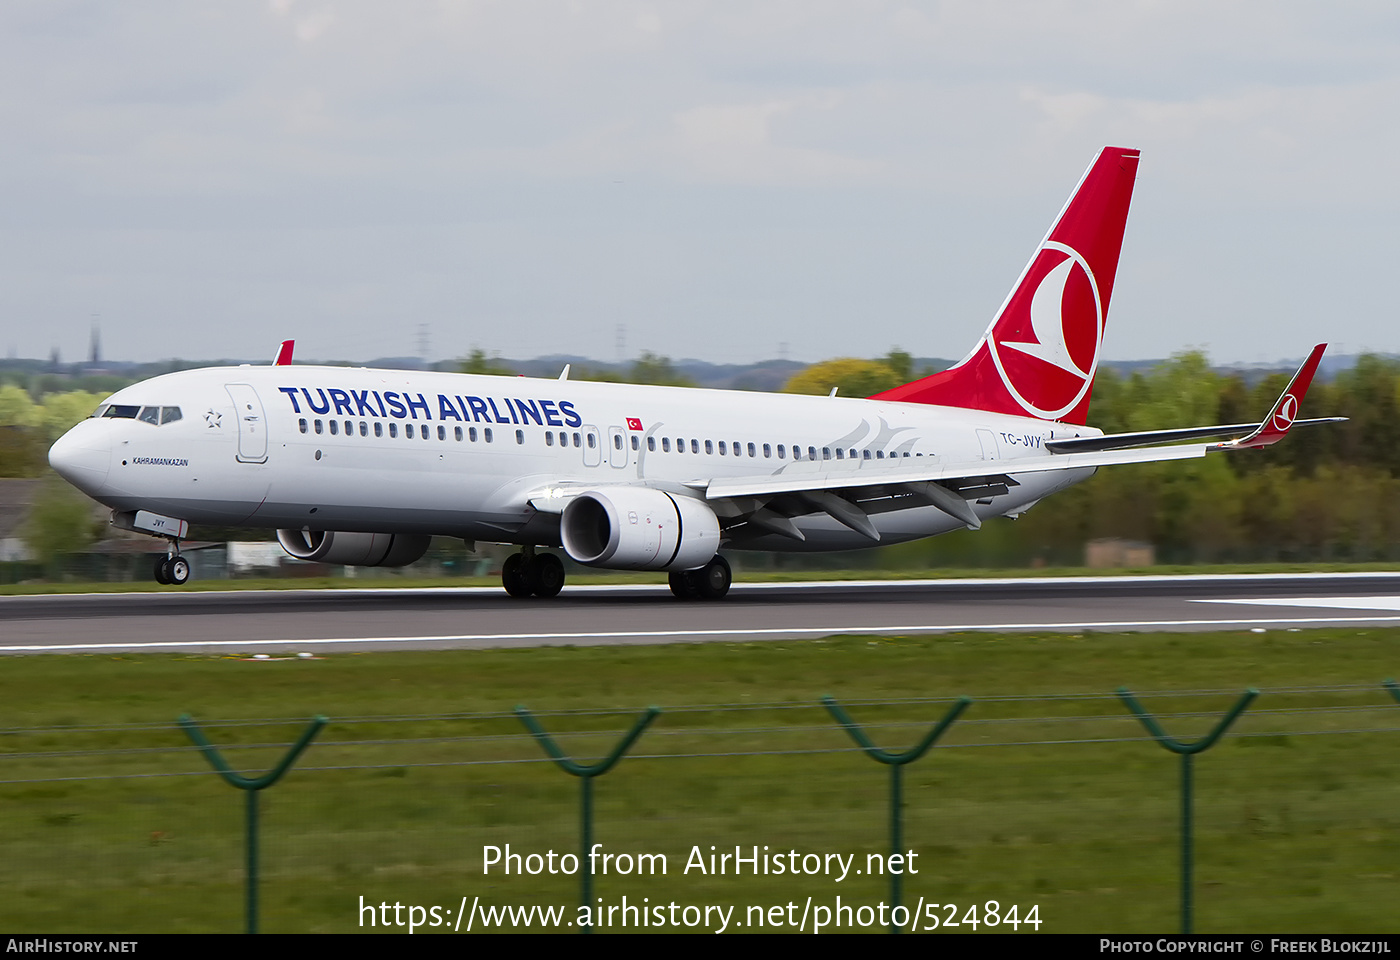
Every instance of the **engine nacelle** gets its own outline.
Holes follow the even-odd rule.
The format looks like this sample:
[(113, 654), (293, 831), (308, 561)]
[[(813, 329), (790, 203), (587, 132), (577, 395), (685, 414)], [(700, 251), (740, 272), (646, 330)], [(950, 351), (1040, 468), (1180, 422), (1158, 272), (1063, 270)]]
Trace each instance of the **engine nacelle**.
[(432, 538), (426, 535), (415, 535), (278, 529), (277, 534), (278, 542), (287, 553), (296, 559), (333, 564), (360, 566), (402, 566), (415, 562), (425, 554)]
[(568, 555), (578, 563), (615, 569), (686, 570), (701, 567), (714, 557), (719, 547), (720, 533), (716, 514), (702, 501), (646, 488), (617, 486), (587, 491), (570, 500), (561, 518), (561, 540)]

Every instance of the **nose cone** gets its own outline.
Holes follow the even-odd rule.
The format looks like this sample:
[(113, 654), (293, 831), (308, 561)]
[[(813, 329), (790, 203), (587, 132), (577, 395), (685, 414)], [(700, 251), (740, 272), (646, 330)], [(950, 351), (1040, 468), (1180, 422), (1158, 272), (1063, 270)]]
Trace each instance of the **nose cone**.
[(54, 443), (49, 452), (49, 462), (55, 471), (83, 492), (95, 497), (105, 484), (110, 470), (111, 452), (109, 440), (98, 424), (95, 430), (93, 422), (85, 421), (71, 429)]

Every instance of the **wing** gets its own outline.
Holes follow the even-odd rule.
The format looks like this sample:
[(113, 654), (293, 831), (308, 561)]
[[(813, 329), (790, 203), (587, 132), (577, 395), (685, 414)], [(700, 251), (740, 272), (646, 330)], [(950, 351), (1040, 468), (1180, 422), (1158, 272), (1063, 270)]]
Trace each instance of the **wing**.
[[(892, 460), (820, 461), (808, 472), (719, 479), (691, 484), (727, 521), (743, 520), (767, 531), (804, 539), (791, 518), (821, 511), (873, 541), (880, 540), (869, 514), (911, 506), (933, 505), (975, 530), (981, 523), (970, 502), (1003, 494), (1019, 484), (1015, 476), (1124, 464), (1191, 459), (1219, 451), (1266, 446), (1281, 440), (1294, 425), (1335, 422), (1346, 418), (1295, 419), (1327, 345), (1317, 344), (1262, 422), (1047, 441), (1048, 454), (991, 461), (982, 459), (958, 462)], [(1205, 437), (1236, 437), (1213, 443), (1176, 443)]]
[[(793, 519), (822, 512), (876, 543), (881, 537), (870, 515), (919, 506), (933, 506), (974, 530), (982, 525), (972, 503), (1001, 495), (1020, 485), (1017, 476), (1095, 468), (1112, 465), (1194, 459), (1213, 452), (1269, 445), (1282, 439), (1294, 425), (1333, 422), (1344, 418), (1297, 420), (1296, 415), (1327, 345), (1316, 346), (1262, 422), (1109, 435), (1046, 441), (1047, 454), (1001, 459), (952, 461), (936, 457), (863, 460), (822, 460), (792, 463), (783, 473), (646, 484), (671, 493), (704, 498), (728, 532), (743, 525), (758, 533), (774, 533), (800, 541), (806, 538)], [(544, 514), (561, 514), (571, 498), (599, 484), (570, 483), (536, 490), (528, 497), (529, 506)], [(1183, 443), (1174, 442), (1211, 437), (1235, 437), (1217, 442)]]

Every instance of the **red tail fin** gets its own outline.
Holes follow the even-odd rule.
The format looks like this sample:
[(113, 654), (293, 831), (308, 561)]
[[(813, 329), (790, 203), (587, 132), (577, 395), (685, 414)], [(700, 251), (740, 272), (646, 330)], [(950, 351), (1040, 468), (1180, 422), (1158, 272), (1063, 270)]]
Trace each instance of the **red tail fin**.
[(979, 343), (965, 359), (946, 371), (875, 395), (872, 399), (946, 405), (1084, 424), (1114, 282), (1139, 156), (1138, 150), (1107, 147), (1091, 165)]

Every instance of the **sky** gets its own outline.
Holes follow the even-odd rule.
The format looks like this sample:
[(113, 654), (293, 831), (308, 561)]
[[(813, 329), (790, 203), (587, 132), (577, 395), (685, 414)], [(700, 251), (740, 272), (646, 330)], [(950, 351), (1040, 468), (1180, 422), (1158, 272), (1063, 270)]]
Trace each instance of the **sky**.
[(960, 358), (981, 334), (1087, 165), (1105, 144), (1144, 151), (1103, 347), (1107, 359), (1149, 359), (1202, 348), (1218, 363), (1297, 359), (1325, 339), (1339, 352), (1400, 352), (1400, 328), (1390, 284), (1400, 244), (1400, 6), (1392, 2), (906, 2), (804, 0), (263, 2), (8, 0), (0, 8), (0, 350), (22, 357), (84, 358), (95, 321), (108, 359), (272, 358), (279, 340), (296, 338), (298, 358), (459, 357), (475, 347), (510, 358), (570, 353), (609, 361), (649, 352), (723, 362), (881, 355), (896, 345), (918, 356)]

